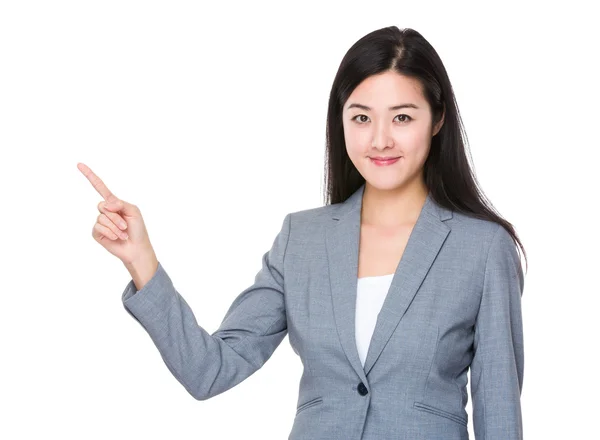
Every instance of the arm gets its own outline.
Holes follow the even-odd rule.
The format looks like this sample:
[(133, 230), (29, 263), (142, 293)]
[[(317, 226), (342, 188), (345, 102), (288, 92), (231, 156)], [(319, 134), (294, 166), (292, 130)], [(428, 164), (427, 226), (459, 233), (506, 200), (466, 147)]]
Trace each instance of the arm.
[(284, 299), (283, 264), (290, 232), (291, 214), (287, 214), (270, 250), (262, 256), (262, 267), (256, 276), (253, 284), (238, 295), (229, 308), (218, 330), (211, 335), (202, 327), (198, 325), (191, 309), (175, 288), (170, 278), (160, 263), (154, 276), (137, 293), (133, 281), (128, 284), (122, 296), (124, 307), (146, 330), (158, 349), (168, 369), (193, 397), (199, 400), (206, 400), (237, 385), (263, 366), (287, 334), (287, 323)]
[(486, 265), (481, 303), (475, 327), (474, 354), (471, 366), (471, 388), (474, 432), (477, 440), (523, 440), (522, 418), (520, 399), (523, 381), (524, 367), (524, 349), (521, 307), (521, 298), (524, 286), (524, 279), (520, 259), (511, 236), (500, 224), (490, 244)]

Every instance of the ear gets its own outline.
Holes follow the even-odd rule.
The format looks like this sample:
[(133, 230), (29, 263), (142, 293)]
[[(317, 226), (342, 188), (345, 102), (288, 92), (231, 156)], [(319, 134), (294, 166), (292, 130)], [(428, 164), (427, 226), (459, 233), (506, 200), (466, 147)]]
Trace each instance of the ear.
[(445, 118), (445, 104), (444, 107), (442, 115), (439, 122), (436, 124), (433, 130), (432, 137), (438, 134), (439, 131), (443, 125)]

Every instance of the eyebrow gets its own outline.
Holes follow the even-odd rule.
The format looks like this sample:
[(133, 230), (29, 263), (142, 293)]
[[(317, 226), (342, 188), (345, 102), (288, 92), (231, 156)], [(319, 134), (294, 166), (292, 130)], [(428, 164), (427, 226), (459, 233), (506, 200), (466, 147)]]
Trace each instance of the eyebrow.
[[(387, 108), (391, 111), (394, 110), (398, 110), (404, 108), (412, 108), (419, 109), (419, 107), (412, 103), (406, 103), (398, 105)], [(365, 105), (357, 103), (351, 103), (346, 109), (350, 109), (354, 107), (362, 109), (366, 111), (368, 111), (372, 110), (371, 108)]]

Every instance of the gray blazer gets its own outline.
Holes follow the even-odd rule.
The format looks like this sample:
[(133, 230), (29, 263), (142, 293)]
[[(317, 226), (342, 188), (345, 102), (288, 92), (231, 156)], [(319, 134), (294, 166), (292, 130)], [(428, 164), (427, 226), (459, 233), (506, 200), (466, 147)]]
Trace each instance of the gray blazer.
[(197, 324), (193, 312), (177, 290), (161, 263), (152, 279), (138, 293), (131, 280), (121, 297), (125, 308), (147, 331), (171, 373), (195, 399), (206, 400), (235, 386), (261, 368), (288, 333), (290, 345), (303, 363), (296, 413), (289, 440), (467, 440), (467, 372), (470, 368), (474, 433), (477, 440), (515, 440), (523, 438), (520, 398), (524, 372), (524, 351), (521, 303), (524, 281), (520, 258), (509, 234), (497, 223), (469, 217), (437, 205), (428, 195), (394, 275), (388, 295), (379, 314), (363, 369), (355, 343), (355, 312), (360, 224), (363, 186), (344, 202), (287, 214), (270, 250), (263, 255), (261, 268), (252, 285), (240, 293), (232, 303), (218, 330), (211, 334)]

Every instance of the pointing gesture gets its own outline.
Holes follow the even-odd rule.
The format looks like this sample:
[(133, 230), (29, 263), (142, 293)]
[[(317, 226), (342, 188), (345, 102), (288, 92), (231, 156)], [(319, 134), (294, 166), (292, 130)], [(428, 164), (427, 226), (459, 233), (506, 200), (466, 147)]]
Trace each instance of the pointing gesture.
[(107, 187), (104, 183), (89, 167), (82, 163), (78, 163), (78, 168), (88, 179), (92, 185), (105, 200), (109, 202), (118, 202), (119, 200)]
[[(97, 192), (105, 199), (97, 204), (97, 208), (100, 213), (92, 231), (93, 238), (107, 250), (118, 258), (129, 268), (137, 266), (134, 277), (135, 284), (140, 289), (140, 284), (144, 284), (141, 279), (135, 279), (141, 272), (145, 272), (147, 276), (153, 274), (157, 264), (156, 256), (153, 249), (140, 211), (138, 207), (116, 197), (105, 184), (89, 167), (82, 163), (78, 163), (77, 167), (89, 181)], [(139, 267), (145, 265), (144, 271)]]

